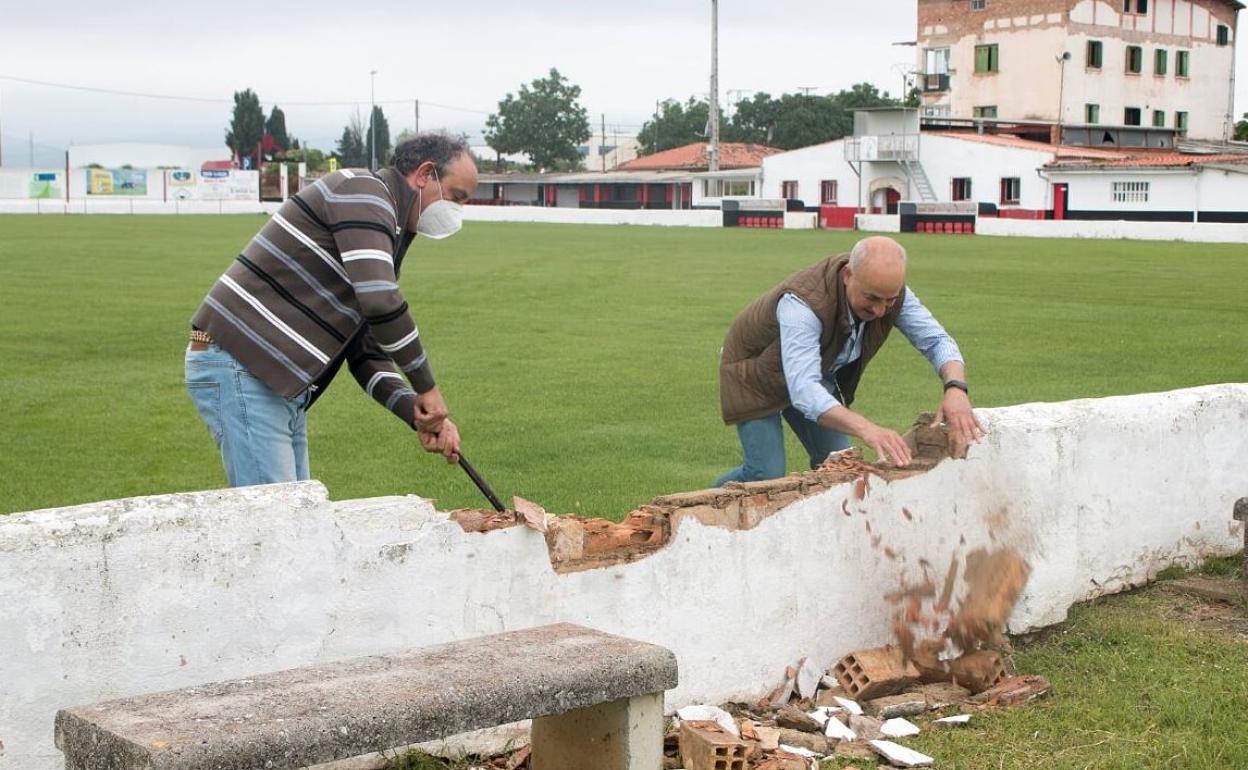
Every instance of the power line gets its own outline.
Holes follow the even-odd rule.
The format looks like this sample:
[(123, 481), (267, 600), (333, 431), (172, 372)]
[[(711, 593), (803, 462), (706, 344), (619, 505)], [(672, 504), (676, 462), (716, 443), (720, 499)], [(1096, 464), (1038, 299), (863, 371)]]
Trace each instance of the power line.
[[(0, 74), (0, 80), (15, 82), (39, 86), (148, 99), (217, 104), (233, 104), (233, 99), (150, 93), (63, 83)], [(283, 106), (357, 106), (362, 104), (363, 100), (315, 101), (271, 99), (261, 103)], [(422, 104), (446, 110), (476, 114), (489, 115), (488, 111), (437, 103), (421, 99)], [(377, 100), (376, 104), (411, 104), (417, 97), (399, 99)]]

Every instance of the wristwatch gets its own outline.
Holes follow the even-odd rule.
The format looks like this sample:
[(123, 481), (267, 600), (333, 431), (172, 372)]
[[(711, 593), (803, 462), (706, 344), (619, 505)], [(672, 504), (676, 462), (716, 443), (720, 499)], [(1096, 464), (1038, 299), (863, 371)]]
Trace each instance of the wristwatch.
[(969, 395), (969, 389), (967, 383), (963, 381), (955, 379), (950, 379), (944, 383), (944, 390), (947, 391), (952, 388), (956, 388)]

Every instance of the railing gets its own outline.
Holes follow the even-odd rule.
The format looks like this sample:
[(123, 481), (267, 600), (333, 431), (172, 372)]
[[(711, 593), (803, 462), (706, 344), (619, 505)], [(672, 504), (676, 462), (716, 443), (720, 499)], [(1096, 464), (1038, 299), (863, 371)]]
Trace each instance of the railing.
[(922, 87), (924, 92), (941, 92), (948, 91), (950, 87), (950, 76), (946, 73), (930, 73), (921, 75), (923, 85)]
[(918, 134), (901, 134), (899, 135), (857, 136), (847, 138), (845, 144), (845, 159), (852, 162), (877, 161), (909, 161), (918, 159), (919, 139)]

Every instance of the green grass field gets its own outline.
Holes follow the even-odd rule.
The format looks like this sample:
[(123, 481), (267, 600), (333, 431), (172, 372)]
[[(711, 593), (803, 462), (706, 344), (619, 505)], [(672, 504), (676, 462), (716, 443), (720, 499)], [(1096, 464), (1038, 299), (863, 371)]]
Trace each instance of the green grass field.
[[(403, 282), (470, 457), (504, 497), (518, 493), (557, 511), (617, 517), (657, 493), (701, 487), (739, 459), (735, 434), (718, 421), (716, 357), (726, 326), (742, 306), (791, 271), (854, 242), (849, 233), (472, 224), (448, 242), (420, 241), (409, 255)], [(260, 217), (30, 217), (0, 216), (0, 401), (6, 413), (0, 436), (0, 512), (224, 485), (215, 449), (184, 391), (181, 371), (188, 319), (210, 285), (263, 221)], [(1248, 247), (911, 235), (911, 286), (958, 339), (968, 360), (973, 401), (982, 406), (1152, 391), (1248, 378)], [(1189, 604), (1151, 590), (1075, 608), (1071, 621), (1018, 651), (1019, 667), (1051, 678), (1055, 696), (1031, 708), (984, 716), (971, 731), (924, 736), (914, 745), (937, 756), (939, 768), (1248, 768), (1248, 739), (1242, 719), (1248, 700), (1244, 637), (1191, 619)], [(484, 504), (461, 472), (420, 451), (414, 436), (344, 376), (310, 414), (313, 471), (336, 499), (399, 493), (433, 496), (445, 508)], [(934, 408), (941, 393), (927, 364), (898, 336), (868, 371), (857, 407), (878, 422), (904, 428), (918, 411)], [(801, 456), (792, 442), (789, 466), (798, 467)]]
[[(657, 493), (702, 487), (740, 459), (735, 434), (718, 420), (716, 358), (726, 327), (740, 308), (790, 272), (854, 242), (853, 233), (521, 225), (470, 223), (460, 236), (440, 243), (421, 239), (408, 255), (402, 281), (464, 442), (465, 453), (504, 498), (517, 493), (556, 511), (617, 517)], [(0, 217), (0, 396), (7, 417), (0, 435), (0, 513), (225, 484), (211, 441), (181, 385), (187, 321), (209, 287), (263, 221), (260, 217), (35, 217)], [(910, 285), (958, 340), (967, 358), (974, 404), (986, 406), (1159, 390), (1248, 378), (1248, 316), (1242, 291), (1248, 277), (1246, 247), (910, 235)], [(362, 393), (345, 372), (310, 415), (312, 468), (336, 499), (402, 493), (434, 497), (444, 509), (485, 504), (461, 472), (420, 451), (414, 435)], [(898, 335), (866, 375), (857, 406), (870, 418), (900, 428), (937, 403), (941, 390), (925, 361)], [(790, 468), (802, 462), (795, 441), (790, 448)]]

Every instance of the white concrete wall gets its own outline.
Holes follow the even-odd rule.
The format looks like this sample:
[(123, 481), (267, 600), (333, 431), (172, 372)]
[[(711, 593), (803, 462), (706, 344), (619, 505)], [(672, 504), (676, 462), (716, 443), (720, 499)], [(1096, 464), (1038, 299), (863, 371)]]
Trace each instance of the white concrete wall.
[(838, 181), (838, 206), (852, 207), (857, 205), (859, 183), (858, 178), (844, 157), (844, 140), (837, 140), (766, 157), (763, 161), (761, 199), (780, 199), (783, 181), (798, 181), (798, 196), (808, 207), (821, 205), (821, 183), (826, 180)]
[(96, 198), (81, 198), (68, 201), (60, 200), (10, 200), (0, 199), (0, 214), (126, 214), (163, 214), (167, 215), (192, 214), (272, 214), (282, 205), (278, 202), (219, 200), (164, 201), (103, 196)]
[[(1104, 171), (1092, 173), (1052, 173), (1048, 175), (1052, 182), (1069, 182), (1068, 208), (1073, 210), (1158, 211), (1192, 210), (1195, 204), (1196, 176), (1191, 169), (1169, 170), (1124, 169), (1120, 171)], [(1149, 182), (1148, 202), (1115, 202), (1113, 194), (1114, 182)], [(1248, 175), (1240, 175), (1244, 194), (1248, 194)], [(1243, 197), (1234, 202), (1242, 209), (1248, 205)]]
[(976, 233), (980, 235), (1013, 236), (1055, 238), (1081, 238), (1127, 240), (1152, 240), (1248, 244), (1248, 223), (1205, 223), (1145, 222), (1120, 220), (1104, 221), (1067, 220), (1061, 221), (1008, 219), (980, 217), (976, 223)]
[(895, 233), (900, 232), (900, 219), (899, 215), (875, 214), (856, 214), (855, 219), (855, 229), (871, 232), (890, 232)]
[[(889, 483), (876, 480), (864, 501), (857, 501), (849, 483), (795, 503), (746, 532), (711, 528), (686, 518), (663, 550), (630, 564), (560, 575), (552, 571), (544, 537), (525, 527), (471, 535), (416, 496), (330, 502), (319, 482), (121, 500), (0, 517), (0, 730), (6, 770), (52, 770), (61, 763), (52, 743), (52, 716), (60, 707), (567, 620), (666, 646), (679, 657), (680, 685), (668, 695), (667, 707), (759, 697), (802, 655), (825, 667), (851, 649), (887, 642), (891, 607), (880, 599), (905, 579), (917, 583), (919, 559), (942, 565), (976, 547), (1003, 543), (1021, 549), (1034, 571), (1009, 626), (1016, 633), (1062, 621), (1070, 604), (1142, 583), (1166, 565), (1237, 551), (1243, 526), (1230, 520), (1232, 504), (1248, 483), (1248, 385), (1233, 384), (1146, 395), (978, 410), (990, 433), (965, 461), (947, 460), (925, 474)], [(871, 546), (864, 520), (901, 556), (894, 562)]]
[(676, 210), (664, 209), (642, 210), (588, 209), (552, 207), (508, 206), (470, 206), (465, 206), (465, 221), (530, 222), (577, 224), (617, 224), (710, 227), (722, 226), (722, 213), (717, 210)]
[(978, 141), (928, 134), (923, 134), (920, 140), (920, 154), (922, 166), (940, 201), (951, 200), (953, 177), (968, 177), (972, 179), (972, 200), (1000, 204), (1000, 186), (1002, 178), (1015, 177), (1020, 179), (1021, 191), (1020, 204), (1006, 208), (1047, 209), (1047, 183), (1037, 175), (1037, 170), (1054, 159), (1052, 152), (1000, 146)]

